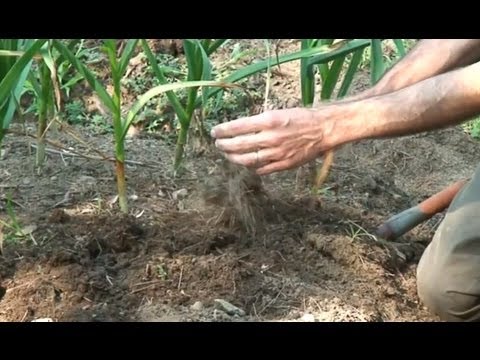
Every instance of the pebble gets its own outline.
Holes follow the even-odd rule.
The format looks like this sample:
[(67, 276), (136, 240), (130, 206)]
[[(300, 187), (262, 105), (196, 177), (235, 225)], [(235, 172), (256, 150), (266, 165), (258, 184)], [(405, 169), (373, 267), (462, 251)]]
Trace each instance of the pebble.
[(389, 287), (385, 289), (385, 295), (388, 296), (394, 296), (396, 293), (395, 289), (393, 287)]
[(177, 200), (182, 199), (186, 197), (188, 193), (188, 190), (183, 188), (181, 189), (176, 191), (172, 193), (172, 196), (174, 200)]
[(286, 107), (288, 108), (292, 108), (298, 106), (298, 100), (294, 98), (289, 98), (286, 103)]
[(245, 311), (237, 307), (222, 299), (215, 299), (214, 301), (216, 306), (218, 309), (223, 311), (229, 315), (232, 315), (245, 316)]
[(49, 318), (41, 318), (33, 320), (30, 322), (53, 322), (53, 319)]
[(315, 318), (313, 314), (305, 313), (307, 314), (305, 314), (301, 317), (301, 321), (306, 322), (315, 322)]
[(197, 311), (201, 311), (203, 308), (203, 303), (200, 301), (196, 301), (191, 307), (192, 310)]

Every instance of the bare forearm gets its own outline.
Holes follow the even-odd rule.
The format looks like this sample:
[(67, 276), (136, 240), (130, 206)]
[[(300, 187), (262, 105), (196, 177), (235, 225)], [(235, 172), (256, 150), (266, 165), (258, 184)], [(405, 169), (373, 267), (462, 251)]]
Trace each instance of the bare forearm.
[(480, 39), (429, 39), (420, 41), (401, 61), (388, 72), (384, 76), (375, 87), (375, 95), (382, 94), (400, 89), (439, 74), (461, 67), (469, 65), (477, 61), (480, 57)]
[(480, 113), (480, 62), (467, 67), (434, 77), (395, 92), (344, 105), (347, 114), (352, 115), (343, 121), (338, 121), (338, 131), (347, 135), (339, 142), (348, 142), (368, 138), (378, 138), (402, 136), (452, 126), (467, 120)]
[(421, 81), (457, 68), (469, 65), (476, 62), (480, 59), (480, 39), (428, 39), (426, 40), (421, 40), (408, 54), (389, 70), (379, 82), (371, 88), (359, 94), (346, 99), (348, 101), (362, 100), (374, 96), (386, 94), (409, 86)]

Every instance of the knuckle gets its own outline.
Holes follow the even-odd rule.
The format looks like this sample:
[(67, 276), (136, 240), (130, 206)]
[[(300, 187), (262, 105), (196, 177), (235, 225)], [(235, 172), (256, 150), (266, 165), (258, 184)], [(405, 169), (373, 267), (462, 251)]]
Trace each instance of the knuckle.
[(285, 159), (289, 157), (288, 151), (284, 149), (281, 149), (278, 153), (279, 160), (280, 159)]
[(263, 115), (264, 121), (265, 123), (269, 125), (273, 125), (274, 121), (275, 123), (276, 116), (276, 112), (273, 110), (268, 110), (264, 112), (264, 117)]
[(263, 146), (267, 148), (272, 148), (277, 146), (278, 145), (278, 141), (277, 137), (273, 136), (269, 136), (271, 137), (267, 137), (263, 143)]
[(225, 155), (227, 159), (228, 160), (233, 163), (238, 164), (239, 162), (238, 156), (234, 154), (227, 154)]

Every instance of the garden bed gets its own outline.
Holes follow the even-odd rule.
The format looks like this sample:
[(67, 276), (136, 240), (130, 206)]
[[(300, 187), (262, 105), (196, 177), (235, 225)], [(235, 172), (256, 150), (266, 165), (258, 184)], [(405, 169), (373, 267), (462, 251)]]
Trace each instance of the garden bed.
[[(4, 142), (0, 175), (0, 216), (10, 222), (7, 210), (10, 205), (20, 226), (29, 230), (26, 236), (4, 235), (3, 254), (0, 258), (0, 321), (30, 321), (40, 318), (50, 318), (54, 321), (428, 321), (435, 320), (419, 302), (416, 292), (415, 266), (443, 215), (437, 215), (395, 243), (378, 242), (371, 234), (380, 223), (393, 214), (409, 207), (457, 180), (470, 175), (476, 166), (480, 146), (458, 127), (424, 135), (391, 140), (365, 141), (339, 149), (322, 195), (310, 195), (308, 178), (292, 170), (262, 178), (267, 200), (261, 204), (264, 216), (260, 230), (254, 235), (221, 221), (225, 206), (205, 202), (205, 192), (220, 177), (222, 163), (216, 150), (206, 146), (201, 152), (188, 151), (183, 174), (174, 180), (171, 171), (174, 148), (156, 134), (142, 132), (126, 141), (127, 158), (132, 161), (126, 168), (130, 207), (129, 216), (119, 215), (113, 163), (59, 152), (51, 147), (44, 170), (37, 175), (34, 165), (34, 143), (25, 136), (10, 134)], [(282, 65), (282, 75), (273, 75), (271, 107), (294, 106), (299, 103), (298, 63)], [(94, 148), (110, 153), (113, 135), (75, 124), (74, 130)], [(79, 150), (79, 143), (60, 130), (48, 136), (67, 148)], [(354, 90), (364, 88), (366, 73), (356, 79)], [(218, 298), (238, 308), (227, 309)], [(257, 112), (260, 103), (245, 111)], [(27, 124), (33, 134), (34, 125)], [(12, 129), (20, 131), (17, 124)]]

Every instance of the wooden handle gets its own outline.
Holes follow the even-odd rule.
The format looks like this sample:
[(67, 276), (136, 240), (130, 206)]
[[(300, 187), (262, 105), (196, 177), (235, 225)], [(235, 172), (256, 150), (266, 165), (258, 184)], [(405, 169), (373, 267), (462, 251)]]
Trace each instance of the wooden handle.
[(457, 194), (463, 187), (467, 183), (468, 179), (458, 181), (451, 185), (427, 199), (420, 203), (418, 206), (425, 215), (432, 216), (442, 211), (448, 207), (454, 198)]
[(386, 221), (377, 229), (376, 234), (387, 240), (392, 240), (398, 238), (418, 225), (434, 216), (436, 214), (446, 209), (450, 205), (454, 198), (468, 181), (468, 179), (464, 179), (456, 182), (425, 200), (419, 204), (393, 216)]

